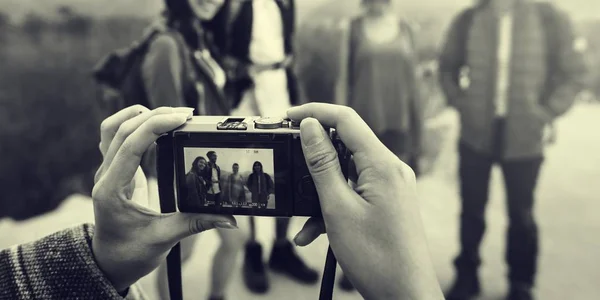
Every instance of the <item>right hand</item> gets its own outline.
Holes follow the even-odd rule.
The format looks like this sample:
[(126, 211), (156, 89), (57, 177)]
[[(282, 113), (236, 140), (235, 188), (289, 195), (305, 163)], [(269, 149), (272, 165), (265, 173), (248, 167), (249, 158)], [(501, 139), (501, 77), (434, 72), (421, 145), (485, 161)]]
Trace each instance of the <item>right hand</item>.
[[(332, 248), (344, 272), (365, 299), (443, 299), (431, 261), (419, 210), (415, 176), (411, 168), (399, 159), (379, 141), (377, 137), (355, 111), (349, 107), (318, 103), (311, 103), (288, 110), (288, 116), (293, 120), (302, 120), (300, 128), (305, 158), (319, 194), (323, 220), (311, 218), (294, 240), (298, 246), (306, 246), (326, 230)], [(350, 186), (342, 174), (336, 151), (321, 125), (335, 128), (348, 149), (352, 152), (354, 165), (350, 171), (356, 173), (355, 188)]]

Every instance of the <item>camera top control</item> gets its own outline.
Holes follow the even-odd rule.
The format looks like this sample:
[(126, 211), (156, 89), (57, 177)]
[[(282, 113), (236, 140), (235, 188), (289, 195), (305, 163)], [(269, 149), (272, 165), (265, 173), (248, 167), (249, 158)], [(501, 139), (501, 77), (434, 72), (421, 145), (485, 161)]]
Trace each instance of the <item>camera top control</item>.
[(245, 118), (228, 118), (225, 120), (217, 123), (217, 130), (247, 130), (249, 125), (245, 122)]
[(254, 121), (255, 125), (255, 128), (260, 129), (275, 129), (282, 128), (283, 124), (284, 124), (284, 120), (280, 118), (264, 117), (263, 117)]

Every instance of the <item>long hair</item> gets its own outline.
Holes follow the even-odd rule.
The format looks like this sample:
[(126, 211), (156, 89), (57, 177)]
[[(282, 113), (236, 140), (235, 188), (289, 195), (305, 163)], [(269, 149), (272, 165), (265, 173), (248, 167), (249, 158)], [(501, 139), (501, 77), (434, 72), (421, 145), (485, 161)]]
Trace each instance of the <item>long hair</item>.
[(207, 161), (204, 157), (200, 156), (199, 156), (194, 159), (194, 160), (191, 167), (190, 172), (197, 174), (195, 175), (200, 175), (201, 173), (201, 169), (200, 171), (198, 167), (198, 163), (200, 160), (204, 160), (206, 163)]
[(254, 167), (258, 165), (259, 167), (260, 165), (260, 172), (257, 174), (261, 174), (265, 172), (264, 171), (262, 163), (258, 161), (255, 161), (253, 164), (252, 170), (254, 174), (255, 173), (254, 168)]
[(179, 32), (188, 46), (192, 49), (199, 49), (205, 47), (215, 51), (212, 41), (207, 40), (207, 34), (225, 27), (227, 20), (227, 14), (230, 0), (226, 0), (213, 19), (205, 21), (200, 21), (194, 13), (189, 3), (190, 0), (165, 0), (165, 10), (163, 14), (166, 19), (167, 26)]

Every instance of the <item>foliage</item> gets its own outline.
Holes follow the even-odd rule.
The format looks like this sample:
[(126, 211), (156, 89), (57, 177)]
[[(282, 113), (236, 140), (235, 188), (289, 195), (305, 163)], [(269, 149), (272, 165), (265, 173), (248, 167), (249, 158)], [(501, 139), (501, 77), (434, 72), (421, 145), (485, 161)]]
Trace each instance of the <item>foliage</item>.
[[(60, 20), (48, 20), (33, 14), (28, 15), (20, 26), (7, 33), (6, 42), (0, 45), (0, 155), (0, 185), (3, 189), (0, 200), (0, 216), (12, 216), (18, 219), (28, 217), (51, 210), (72, 192), (91, 192), (93, 173), (102, 159), (97, 147), (99, 140), (99, 124), (105, 115), (97, 99), (97, 89), (90, 75), (91, 69), (103, 55), (116, 48), (122, 47), (138, 36), (148, 21), (132, 18), (93, 20), (69, 10), (62, 10)], [(83, 177), (86, 184), (78, 184), (86, 191), (74, 191), (66, 183), (80, 182)]]

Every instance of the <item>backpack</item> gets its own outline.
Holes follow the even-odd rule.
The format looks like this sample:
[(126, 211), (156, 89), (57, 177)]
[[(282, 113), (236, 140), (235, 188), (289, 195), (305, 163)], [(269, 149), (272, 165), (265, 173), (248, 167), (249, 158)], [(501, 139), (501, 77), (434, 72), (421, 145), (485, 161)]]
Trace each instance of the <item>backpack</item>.
[[(546, 49), (549, 50), (546, 59), (547, 60), (546, 64), (551, 73), (559, 70), (557, 64), (561, 46), (560, 40), (558, 38), (559, 29), (558, 28), (558, 14), (552, 4), (544, 2), (534, 3), (539, 11), (543, 24), (543, 31), (546, 43)], [(459, 16), (457, 21), (458, 43), (460, 57), (458, 57), (461, 66), (465, 66), (467, 63), (467, 47), (469, 32), (473, 22), (474, 14), (484, 5), (477, 5), (467, 9)]]
[[(161, 34), (169, 34), (173, 35), (178, 44), (182, 43), (181, 37), (176, 34), (171, 33), (166, 29), (155, 27), (144, 33), (140, 39), (135, 41), (127, 47), (113, 51), (103, 58), (94, 68), (92, 74), (95, 81), (99, 84), (103, 106), (111, 114), (130, 106), (138, 104), (148, 107), (150, 106), (143, 80), (141, 71), (145, 56), (153, 40)], [(179, 47), (183, 51), (183, 48)]]

